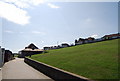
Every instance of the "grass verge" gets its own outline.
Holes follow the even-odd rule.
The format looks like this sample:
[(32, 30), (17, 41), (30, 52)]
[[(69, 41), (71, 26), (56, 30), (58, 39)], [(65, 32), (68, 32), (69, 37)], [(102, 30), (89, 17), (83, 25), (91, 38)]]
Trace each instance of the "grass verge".
[(104, 41), (102, 42), (87, 44), (75, 46), (66, 48), (51, 50), (48, 51), (48, 53), (41, 54), (35, 55), (34, 54), (31, 58), (38, 61), (43, 62), (47, 64), (51, 65), (64, 70), (77, 74), (91, 79), (118, 79), (118, 40), (120, 40), (120, 39), (116, 39), (114, 40)]

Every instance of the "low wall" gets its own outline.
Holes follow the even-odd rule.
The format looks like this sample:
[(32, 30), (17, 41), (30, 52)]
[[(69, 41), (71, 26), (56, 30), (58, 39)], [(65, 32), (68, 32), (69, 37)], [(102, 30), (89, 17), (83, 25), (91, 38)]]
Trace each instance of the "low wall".
[(70, 80), (75, 81), (94, 81), (81, 76), (79, 76), (75, 74), (62, 70), (49, 65), (36, 61), (33, 60), (28, 58), (25, 58), (24, 61), (26, 63), (39, 71), (51, 78), (56, 81), (72, 81)]

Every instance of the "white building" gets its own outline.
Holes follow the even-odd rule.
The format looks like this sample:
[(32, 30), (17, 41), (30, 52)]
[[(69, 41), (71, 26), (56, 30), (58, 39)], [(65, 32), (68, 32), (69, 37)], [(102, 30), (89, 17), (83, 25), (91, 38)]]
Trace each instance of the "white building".
[(4, 62), (4, 54), (5, 50), (1, 48), (1, 45), (0, 47), (0, 68), (3, 66)]
[(61, 47), (65, 48), (63, 47), (69, 47), (69, 44), (65, 43), (62, 43), (64, 44), (61, 44)]

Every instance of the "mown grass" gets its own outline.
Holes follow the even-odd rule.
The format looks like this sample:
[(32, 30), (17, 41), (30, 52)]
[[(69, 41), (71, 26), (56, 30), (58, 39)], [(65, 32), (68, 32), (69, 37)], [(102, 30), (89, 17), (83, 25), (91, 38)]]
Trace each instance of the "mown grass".
[(118, 40), (120, 39), (116, 39), (114, 40), (105, 41), (101, 42), (88, 44), (81, 45), (65, 48), (53, 50), (49, 50), (48, 53), (41, 54), (35, 55), (34, 54), (31, 58), (38, 61), (43, 62), (45, 63), (56, 67), (73, 73), (89, 78), (94, 79), (118, 79)]

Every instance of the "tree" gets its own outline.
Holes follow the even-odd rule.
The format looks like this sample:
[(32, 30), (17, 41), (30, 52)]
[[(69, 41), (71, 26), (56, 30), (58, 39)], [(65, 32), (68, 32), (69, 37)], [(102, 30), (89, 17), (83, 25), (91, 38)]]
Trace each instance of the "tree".
[(75, 40), (75, 44), (76, 43), (79, 41)]

